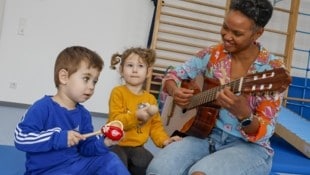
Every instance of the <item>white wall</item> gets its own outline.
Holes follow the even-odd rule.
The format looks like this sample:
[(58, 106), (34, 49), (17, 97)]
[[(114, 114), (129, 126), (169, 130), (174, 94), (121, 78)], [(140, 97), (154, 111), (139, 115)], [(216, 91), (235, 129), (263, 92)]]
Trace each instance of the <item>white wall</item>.
[(39, 0), (8, 0), (5, 4), (2, 32), (0, 38), (0, 101), (23, 103), (24, 104), (31, 104), (36, 100), (47, 94), (54, 94), (56, 91), (53, 81), (53, 72), (54, 62), (59, 52), (66, 47), (73, 45), (82, 45), (94, 50), (104, 58), (105, 63), (105, 67), (102, 73), (94, 95), (91, 99), (84, 104), (90, 111), (108, 113), (108, 100), (111, 89), (119, 83), (119, 74), (114, 70), (109, 69), (110, 58), (113, 53), (120, 52), (129, 47), (134, 46), (146, 47), (154, 8), (154, 3), (150, 0)]
[(5, 0), (0, 0), (0, 37), (1, 35), (2, 26), (3, 16), (4, 12)]

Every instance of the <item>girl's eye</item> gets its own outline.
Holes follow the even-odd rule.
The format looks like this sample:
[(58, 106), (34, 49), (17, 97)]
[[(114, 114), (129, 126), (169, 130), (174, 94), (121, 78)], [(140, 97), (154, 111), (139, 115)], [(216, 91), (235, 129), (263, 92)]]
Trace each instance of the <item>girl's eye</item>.
[(144, 68), (146, 66), (144, 64), (140, 64), (139, 66), (140, 68)]
[(133, 64), (126, 64), (127, 67), (133, 67)]
[(84, 77), (83, 79), (85, 82), (89, 81), (90, 78), (88, 77)]

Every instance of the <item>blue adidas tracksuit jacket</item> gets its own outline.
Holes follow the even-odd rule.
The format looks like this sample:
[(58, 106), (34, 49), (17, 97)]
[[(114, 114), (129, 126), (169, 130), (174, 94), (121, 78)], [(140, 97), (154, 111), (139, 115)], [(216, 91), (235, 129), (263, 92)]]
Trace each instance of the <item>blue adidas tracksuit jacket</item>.
[(15, 129), (15, 145), (17, 149), (26, 152), (26, 174), (96, 174), (105, 174), (122, 175), (129, 174), (127, 169), (114, 153), (110, 152), (109, 148), (106, 147), (103, 142), (103, 137), (91, 137), (81, 142), (77, 145), (72, 147), (67, 147), (67, 132), (70, 130), (74, 130), (82, 134), (93, 132), (93, 127), (90, 113), (81, 104), (77, 104), (75, 109), (71, 110), (68, 110), (52, 100), (51, 96), (44, 96), (30, 107), (22, 118), (22, 119)]

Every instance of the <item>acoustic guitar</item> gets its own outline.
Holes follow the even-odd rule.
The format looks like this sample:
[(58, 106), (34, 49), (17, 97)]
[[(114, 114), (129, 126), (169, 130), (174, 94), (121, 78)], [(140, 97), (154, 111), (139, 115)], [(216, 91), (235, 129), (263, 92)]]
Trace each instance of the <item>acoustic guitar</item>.
[[(275, 69), (248, 75), (239, 79), (223, 85), (220, 85), (218, 80), (216, 79), (205, 78), (203, 87), (201, 91), (194, 80), (183, 80), (181, 86), (185, 88), (192, 89), (194, 90), (194, 96), (190, 99), (190, 103), (186, 107), (181, 110), (183, 114), (179, 114), (180, 117), (192, 109), (196, 109), (194, 116), (186, 117), (186, 120), (180, 118), (180, 120), (176, 118), (175, 121), (176, 123), (172, 124), (176, 130), (173, 135), (177, 134), (182, 136), (189, 135), (194, 136), (200, 138), (206, 138), (209, 134), (214, 126), (219, 112), (220, 107), (213, 103), (216, 97), (217, 92), (226, 87), (230, 87), (231, 91), (235, 93), (244, 93), (254, 95), (263, 95), (268, 93), (272, 95), (275, 92), (281, 92), (285, 91), (291, 82), (291, 78), (288, 71), (283, 68), (275, 68)], [(172, 116), (176, 115), (174, 111), (176, 111), (176, 105), (172, 103), (172, 109), (169, 110), (173, 111), (167, 116), (167, 120), (166, 127), (171, 123)]]

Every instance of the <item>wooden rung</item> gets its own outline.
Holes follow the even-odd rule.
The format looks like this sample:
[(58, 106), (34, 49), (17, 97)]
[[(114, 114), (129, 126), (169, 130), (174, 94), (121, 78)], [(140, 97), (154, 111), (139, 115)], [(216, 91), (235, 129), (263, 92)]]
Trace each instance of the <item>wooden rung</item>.
[(290, 13), (291, 11), (290, 10), (278, 7), (274, 7), (274, 10), (279, 11), (285, 12), (286, 13)]
[(204, 23), (214, 25), (221, 26), (222, 24), (223, 23), (219, 23), (207, 20), (196, 18), (182, 15), (173, 13), (166, 12), (162, 12), (161, 14), (167, 16), (175, 17), (177, 18), (184, 19), (192, 21)]
[(180, 45), (195, 47), (199, 48), (203, 48), (207, 47), (205, 45), (192, 43), (179, 41), (171, 39), (160, 37), (158, 37), (158, 41), (166, 42)]
[(160, 66), (156, 65), (158, 66), (154, 65), (153, 64), (152, 70), (156, 72), (160, 71), (161, 72), (164, 74), (165, 73), (168, 66), (166, 65), (161, 65), (163, 66), (159, 65)]
[[(172, 57), (162, 55), (158, 55), (157, 58), (158, 58), (169, 61), (175, 61), (177, 63), (182, 63), (186, 60), (183, 59)], [(164, 65), (161, 67), (166, 67), (166, 68), (170, 65)]]
[(286, 35), (287, 37), (288, 34), (289, 33), (278, 30), (267, 28), (266, 28), (263, 30), (270, 32), (279, 34), (284, 35)]
[(162, 68), (162, 69), (166, 70), (167, 69), (169, 65), (164, 64), (166, 65), (162, 64), (155, 63), (153, 66), (153, 69), (157, 69), (157, 70)]
[(191, 52), (182, 50), (174, 49), (162, 46), (157, 46), (156, 49), (159, 50), (167, 51), (177, 53), (191, 55), (193, 55), (197, 52)]
[(226, 10), (226, 7), (221, 6), (212, 4), (210, 3), (203, 2), (194, 0), (184, 0), (184, 1), (197, 4), (210, 7), (219, 9)]
[(177, 9), (181, 10), (188, 11), (201, 14), (212, 16), (222, 18), (224, 18), (224, 15), (214, 14), (216, 13), (211, 13), (199, 10), (186, 7), (179, 6), (174, 4), (165, 3), (164, 6)]
[(160, 91), (156, 90), (154, 90), (150, 89), (150, 93), (157, 94), (159, 94)]
[(152, 81), (158, 82), (160, 80), (164, 77), (164, 74), (160, 74), (154, 75), (154, 72), (152, 75), (152, 79), (151, 77)]
[(163, 73), (158, 73), (154, 72), (153, 71), (152, 76), (163, 76), (164, 75), (164, 71)]
[(151, 84), (156, 85), (161, 85), (163, 83), (161, 82), (151, 81)]
[[(194, 0), (182, 0), (184, 1), (197, 4), (206, 6), (214, 8), (223, 9), (221, 10), (226, 10), (226, 7), (216, 5), (208, 3), (198, 1)], [(290, 10), (278, 7), (274, 7), (274, 10), (277, 11), (281, 11), (286, 13), (290, 13), (291, 12)]]
[(193, 30), (201, 31), (210, 33), (219, 34), (221, 33), (217, 30), (210, 30), (206, 28), (198, 27), (196, 27), (192, 26), (179, 23), (170, 21), (162, 20), (160, 20), (160, 23), (163, 24), (170, 25), (175, 27), (179, 27)]
[(199, 36), (195, 35), (187, 34), (179, 32), (172, 31), (164, 29), (159, 29), (159, 32), (170, 34), (181, 36), (190, 38), (203, 40), (215, 42), (220, 42), (220, 40), (210, 38), (206, 37)]
[[(194, 0), (182, 0), (184, 1), (197, 4), (206, 6), (214, 8), (223, 9), (221, 10), (226, 10), (226, 7), (216, 5), (209, 3), (202, 2)], [(286, 13), (290, 13), (291, 12), (290, 10), (278, 7), (274, 7), (274, 10), (277, 11), (281, 11)]]

